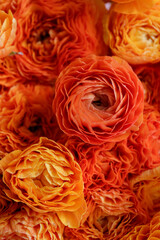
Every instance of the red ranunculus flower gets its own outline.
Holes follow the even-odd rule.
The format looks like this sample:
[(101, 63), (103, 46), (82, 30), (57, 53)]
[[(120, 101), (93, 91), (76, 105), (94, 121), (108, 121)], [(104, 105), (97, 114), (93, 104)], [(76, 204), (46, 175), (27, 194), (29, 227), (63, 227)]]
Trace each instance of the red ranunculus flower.
[(59, 76), (56, 83), (55, 92), (55, 97), (53, 103), (53, 109), (56, 115), (59, 126), (68, 136), (78, 136), (84, 141), (91, 144), (101, 144), (105, 142), (120, 140), (126, 137), (130, 129), (137, 130), (142, 121), (143, 103), (143, 86), (129, 65), (124, 61), (118, 58), (94, 56), (84, 58), (80, 58), (71, 63)]

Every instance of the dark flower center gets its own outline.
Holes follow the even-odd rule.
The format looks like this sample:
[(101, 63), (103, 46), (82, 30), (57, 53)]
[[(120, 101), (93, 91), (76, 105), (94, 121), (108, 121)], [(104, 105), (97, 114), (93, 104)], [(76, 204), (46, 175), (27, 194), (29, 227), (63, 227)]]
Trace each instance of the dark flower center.
[(56, 45), (58, 41), (58, 36), (57, 22), (55, 21), (45, 21), (40, 24), (37, 23), (35, 27), (32, 29), (29, 37), (27, 43), (28, 41), (28, 46), (30, 46), (32, 50), (36, 53), (36, 56), (49, 56), (52, 54), (53, 50)]
[(36, 132), (41, 131), (42, 127), (41, 120), (39, 117), (35, 117), (35, 119), (33, 119), (28, 129), (29, 131), (33, 133), (38, 133)]
[(51, 37), (50, 36), (50, 35), (48, 31), (43, 31), (43, 33), (42, 31), (38, 37), (38, 41), (41, 41), (42, 42)]
[(107, 96), (102, 94), (97, 94), (96, 92), (95, 97), (92, 102), (92, 105), (96, 108), (100, 110), (107, 109), (110, 105), (109, 100)]

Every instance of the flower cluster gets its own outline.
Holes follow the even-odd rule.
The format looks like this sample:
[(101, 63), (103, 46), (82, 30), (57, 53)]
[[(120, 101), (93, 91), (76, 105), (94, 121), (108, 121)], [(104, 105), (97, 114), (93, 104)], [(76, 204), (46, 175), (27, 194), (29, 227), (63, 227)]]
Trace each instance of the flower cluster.
[(159, 71), (160, 63), (160, 0), (24, 0), (0, 0), (0, 240), (93, 240), (160, 239), (160, 121), (160, 75)]

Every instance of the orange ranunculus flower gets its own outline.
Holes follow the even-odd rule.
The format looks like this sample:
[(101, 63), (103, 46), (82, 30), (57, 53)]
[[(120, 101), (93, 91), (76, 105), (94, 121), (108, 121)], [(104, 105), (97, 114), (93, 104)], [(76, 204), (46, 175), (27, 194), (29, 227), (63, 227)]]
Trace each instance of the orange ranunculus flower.
[(46, 136), (53, 139), (56, 132), (52, 111), (53, 87), (49, 86), (30, 84), (26, 85), (20, 84), (5, 90), (1, 93), (0, 102), (0, 150), (5, 153), (11, 152), (13, 150), (18, 149), (22, 149), (34, 142), (38, 141), (40, 136)]
[(16, 150), (5, 156), (0, 162), (0, 168), (3, 173), (3, 180), (7, 186), (4, 190), (7, 196), (16, 201), (24, 203), (34, 210), (42, 213), (55, 211), (63, 224), (73, 228), (79, 226), (82, 216), (86, 210), (86, 206), (83, 194), (83, 181), (80, 166), (76, 163), (72, 154), (66, 147), (46, 138), (41, 138), (37, 144), (31, 145), (23, 151), (19, 150)]
[(157, 108), (160, 112), (160, 94), (159, 96), (160, 88), (160, 73), (159, 71), (160, 65), (159, 63), (157, 64), (149, 65), (151, 64), (145, 65), (139, 65), (134, 67), (134, 70), (137, 75), (142, 82), (145, 90), (144, 93), (144, 97), (145, 101)]
[(127, 179), (129, 174), (134, 173), (137, 169), (138, 161), (134, 158), (138, 156), (127, 146), (127, 139), (117, 143), (104, 144), (99, 146), (90, 145), (81, 141), (77, 138), (69, 138), (66, 143), (67, 148), (73, 153), (82, 170), (85, 189), (85, 193), (97, 189), (104, 189), (108, 190), (112, 187), (118, 187), (122, 186)]
[(143, 103), (143, 86), (129, 65), (124, 61), (118, 58), (95, 56), (91, 56), (84, 58), (80, 58), (71, 63), (59, 76), (56, 82), (55, 91), (55, 97), (53, 103), (53, 109), (56, 115), (59, 126), (68, 136), (78, 136), (84, 141), (91, 144), (97, 144), (99, 145), (105, 142), (120, 140), (126, 137), (130, 129), (137, 130), (142, 121)]
[(138, 174), (145, 170), (154, 168), (160, 165), (160, 113), (153, 107), (155, 106), (150, 105), (146, 102), (145, 105), (143, 115), (143, 122), (138, 131), (136, 132), (131, 132), (127, 140), (127, 144), (130, 149), (135, 155), (135, 166), (137, 166), (135, 169), (135, 173)]
[(18, 51), (23, 53), (23, 55), (16, 55), (19, 70), (21, 74), (30, 80), (32, 75), (33, 78), (38, 77), (38, 80), (42, 82), (52, 82), (55, 80), (62, 69), (76, 58), (85, 56), (89, 54), (105, 54), (105, 45), (103, 39), (101, 19), (106, 10), (103, 3), (99, 0), (92, 1), (92, 5), (89, 0), (53, 0), (49, 1), (39, 0), (32, 1), (30, 0), (20, 1), (15, 15), (18, 25), (16, 44)]
[(139, 240), (143, 239), (152, 240), (159, 240), (160, 238), (160, 211), (158, 211), (153, 217), (149, 223), (144, 225), (138, 225), (133, 228), (132, 231), (131, 231), (123, 237), (120, 239), (125, 240), (135, 240), (133, 239)]
[(18, 240), (24, 239), (49, 240), (49, 239), (56, 240), (61, 240), (63, 239), (62, 235), (63, 235), (64, 226), (60, 221), (55, 213), (45, 213), (43, 214), (35, 212), (27, 207), (28, 206), (22, 206), (21, 209), (4, 222), (0, 222), (0, 239), (10, 239), (15, 240), (20, 239)]
[(160, 182), (160, 166), (157, 167), (152, 169), (150, 169), (145, 171), (135, 177), (133, 177), (130, 181), (131, 188), (135, 193), (138, 199), (141, 204), (142, 208), (145, 210), (148, 215), (152, 216), (158, 211), (160, 211), (160, 186), (159, 188)]
[(16, 37), (17, 23), (14, 17), (13, 16), (11, 11), (8, 12), (8, 14), (5, 12), (1, 10), (0, 11), (0, 58), (3, 58), (7, 56), (16, 49), (14, 45), (14, 41)]
[[(159, 32), (160, 18), (159, 14), (160, 8), (160, 1), (151, 8), (143, 13), (141, 12), (130, 14), (121, 13), (115, 9), (113, 4), (110, 10), (104, 28), (106, 32), (104, 37), (106, 42), (110, 47), (114, 55), (121, 57), (131, 64), (135, 65), (149, 63), (155, 63), (160, 61), (160, 44), (159, 46), (160, 36)], [(117, 8), (119, 8), (121, 4), (116, 4)], [(130, 9), (130, 3), (128, 3), (128, 9)]]

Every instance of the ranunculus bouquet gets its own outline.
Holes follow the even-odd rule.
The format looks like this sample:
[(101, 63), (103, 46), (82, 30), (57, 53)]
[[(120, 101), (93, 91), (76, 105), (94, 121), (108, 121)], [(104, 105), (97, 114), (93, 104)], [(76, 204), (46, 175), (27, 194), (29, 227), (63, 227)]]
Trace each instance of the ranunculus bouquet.
[(160, 240), (160, 234), (160, 0), (115, 0), (111, 1), (99, 0), (0, 0), (0, 240)]

